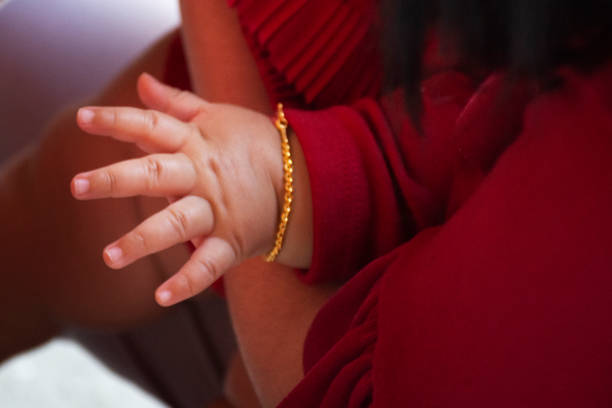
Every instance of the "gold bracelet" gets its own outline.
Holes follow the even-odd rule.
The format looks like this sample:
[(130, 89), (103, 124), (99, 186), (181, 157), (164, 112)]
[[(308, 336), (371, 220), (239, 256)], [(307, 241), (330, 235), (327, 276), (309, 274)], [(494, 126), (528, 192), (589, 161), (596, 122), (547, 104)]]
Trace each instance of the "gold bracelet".
[(287, 134), (288, 122), (285, 116), (282, 103), (278, 103), (277, 108), (277, 116), (274, 123), (280, 134), (281, 138), (281, 147), (283, 159), (284, 187), (284, 201), (274, 247), (265, 257), (265, 262), (273, 262), (276, 258), (281, 250), (291, 210), (291, 206), (293, 199), (293, 165), (288, 137)]

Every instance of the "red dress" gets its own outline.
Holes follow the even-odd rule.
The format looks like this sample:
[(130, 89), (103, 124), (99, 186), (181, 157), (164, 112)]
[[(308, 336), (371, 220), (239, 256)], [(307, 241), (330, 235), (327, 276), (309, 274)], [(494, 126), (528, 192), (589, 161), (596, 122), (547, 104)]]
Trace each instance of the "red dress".
[(374, 1), (366, 0), (233, 0), (273, 101), (289, 101), (296, 109), (287, 109), (289, 121), (303, 147), (311, 182), (315, 236), (313, 266), (302, 276), (306, 282), (344, 281), (342, 289), (320, 310), (305, 341), (303, 381), (281, 402), (281, 407), (400, 406), (514, 407), (518, 406), (599, 407), (612, 406), (612, 136), (612, 63), (586, 75), (565, 68), (558, 72), (564, 84), (546, 93), (526, 84), (508, 87), (501, 72), (478, 84), (459, 72), (444, 71), (425, 80), (421, 89), (424, 102), (423, 134), (418, 134), (402, 109), (399, 94), (381, 96)]

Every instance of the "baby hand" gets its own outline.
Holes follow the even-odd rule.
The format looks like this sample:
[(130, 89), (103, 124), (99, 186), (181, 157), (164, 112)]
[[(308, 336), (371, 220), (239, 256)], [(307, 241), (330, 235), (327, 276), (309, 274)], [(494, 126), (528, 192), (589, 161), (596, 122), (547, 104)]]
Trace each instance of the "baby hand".
[(207, 288), (227, 270), (248, 258), (264, 254), (273, 247), (283, 192), (280, 138), (270, 118), (257, 112), (231, 105), (209, 103), (192, 94), (167, 87), (146, 74), (139, 79), (139, 92), (144, 103), (153, 110), (124, 107), (85, 107), (78, 112), (77, 122), (84, 131), (135, 144), (150, 155), (121, 162), (75, 176), (70, 185), (75, 198), (83, 200), (111, 197), (151, 196), (176, 197), (165, 209), (152, 216), (104, 250), (104, 260), (108, 266), (115, 269), (122, 268), (142, 257), (168, 248), (179, 243), (191, 241), (197, 249), (181, 269), (158, 288), (156, 297), (159, 304), (169, 306), (197, 294)]

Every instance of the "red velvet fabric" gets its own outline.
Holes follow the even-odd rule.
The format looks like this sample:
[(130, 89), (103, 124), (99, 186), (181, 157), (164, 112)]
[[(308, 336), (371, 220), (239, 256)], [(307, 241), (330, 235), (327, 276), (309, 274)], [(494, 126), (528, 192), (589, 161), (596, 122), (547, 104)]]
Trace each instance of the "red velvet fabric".
[[(612, 209), (612, 62), (586, 75), (567, 69), (558, 72), (563, 84), (555, 90), (540, 90), (529, 84), (509, 84), (502, 73), (494, 74), (479, 84), (452, 70), (437, 74), (423, 82), (423, 134), (417, 133), (401, 106), (401, 95), (380, 96), (377, 63), (367, 64), (375, 52), (348, 17), (371, 13), (372, 1), (308, 1), (238, 0), (234, 2), (272, 97), (288, 96), (296, 109), (287, 109), (288, 119), (303, 147), (312, 186), (315, 241), (313, 265), (303, 276), (305, 282), (344, 281), (342, 288), (319, 312), (307, 336), (304, 353), (305, 377), (280, 405), (284, 407), (395, 406), (597, 407), (612, 406)], [(351, 25), (347, 38), (360, 37), (347, 58), (329, 39), (342, 34), (345, 23)], [(297, 53), (287, 55), (287, 44), (303, 44)], [(364, 17), (367, 34), (376, 20)], [(317, 15), (304, 12), (313, 4), (320, 9)], [(304, 36), (286, 26), (304, 28)], [(322, 64), (316, 59), (321, 55), (328, 59)], [(364, 68), (348, 61), (362, 61)]]

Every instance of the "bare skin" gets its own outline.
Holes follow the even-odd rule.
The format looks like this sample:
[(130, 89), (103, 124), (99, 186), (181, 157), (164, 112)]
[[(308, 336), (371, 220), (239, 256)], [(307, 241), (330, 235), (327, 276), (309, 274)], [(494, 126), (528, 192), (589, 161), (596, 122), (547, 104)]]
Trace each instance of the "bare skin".
[[(0, 321), (0, 360), (49, 338), (66, 324), (109, 327), (123, 327), (159, 316), (163, 311), (153, 300), (151, 293), (166, 275), (166, 270), (172, 270), (186, 258), (186, 249), (176, 248), (160, 257), (147, 259), (120, 274), (109, 273), (100, 256), (100, 247), (143, 218), (144, 208), (158, 208), (166, 202), (158, 199), (137, 199), (79, 203), (71, 197), (68, 185), (73, 174), (84, 166), (100, 165), (132, 156), (135, 148), (111, 140), (95, 139), (80, 131), (74, 121), (75, 109), (70, 109), (60, 115), (45, 133), (39, 145), (25, 151), (4, 166), (0, 176), (0, 205), (4, 210), (0, 215), (4, 238), (1, 253), (5, 268), (5, 291)], [(170, 36), (156, 44), (117, 79), (95, 101), (101, 104), (138, 104), (134, 83), (143, 68), (160, 75), (164, 66)], [(102, 223), (98, 220), (107, 214), (113, 214), (114, 223)]]
[[(67, 187), (70, 179), (77, 172), (133, 157), (139, 153), (132, 147), (107, 139), (88, 136), (78, 129), (74, 121), (75, 110), (71, 109), (58, 117), (36, 149), (25, 152), (2, 170), (0, 185), (0, 203), (5, 210), (0, 216), (8, 238), (0, 250), (6, 266), (8, 283), (0, 316), (0, 333), (11, 333), (0, 338), (0, 360), (47, 339), (67, 324), (114, 328), (125, 327), (155, 318), (163, 312), (152, 296), (156, 287), (184, 263), (188, 255), (182, 245), (135, 263), (120, 272), (110, 272), (100, 257), (101, 249), (149, 215), (165, 206), (167, 200), (146, 198), (80, 202), (71, 198)], [(275, 405), (302, 377), (301, 356), (305, 334), (314, 316), (334, 288), (304, 287), (289, 268), (251, 261), (226, 274), (226, 288), (234, 325), (247, 371), (263, 406)], [(233, 13), (223, 0), (206, 1), (183, 0), (182, 5), (184, 21), (183, 27), (191, 73), (198, 94), (212, 101), (235, 103), (262, 112), (270, 111), (270, 105)], [(159, 77), (164, 66), (169, 39), (162, 40), (117, 79), (92, 105), (139, 105), (134, 85), (143, 70)], [(207, 38), (226, 41), (223, 47), (204, 46)], [(222, 54), (215, 58), (215, 50), (222, 50)], [(101, 222), (111, 215), (113, 222)]]
[[(260, 113), (234, 105), (207, 102), (193, 94), (167, 86), (144, 74), (139, 81), (139, 93), (144, 103), (154, 110), (146, 110), (129, 107), (88, 107), (80, 109), (78, 115), (79, 126), (87, 132), (135, 144), (148, 153), (145, 157), (127, 160), (78, 174), (71, 183), (73, 195), (80, 200), (142, 196), (174, 197), (168, 206), (107, 247), (104, 252), (105, 262), (112, 268), (122, 268), (143, 257), (190, 240), (196, 248), (189, 261), (157, 290), (157, 302), (167, 307), (202, 292), (230, 268), (247, 259), (265, 254), (273, 245), (278, 215), (279, 202), (283, 201), (282, 166), (280, 141), (276, 130), (268, 117)], [(302, 156), (294, 155), (295, 162), (303, 161)], [(296, 174), (295, 183), (301, 187), (300, 178)], [(305, 250), (309, 245), (298, 245)]]
[[(332, 286), (307, 286), (301, 283), (292, 269), (277, 264), (273, 265), (266, 264), (259, 260), (252, 260), (225, 274), (225, 288), (235, 331), (244, 363), (255, 390), (263, 406), (274, 406), (303, 378), (302, 353), (306, 333), (318, 311), (336, 289)], [(255, 64), (243, 38), (235, 13), (227, 10), (217, 16), (216, 24), (225, 29), (224, 38), (230, 45), (223, 46), (225, 50), (235, 50), (235, 58), (240, 58), (243, 71), (239, 88), (235, 78), (227, 78), (216, 85), (220, 91), (219, 100), (202, 93), (209, 78), (206, 66), (210, 63), (198, 41), (205, 41), (207, 25), (200, 23), (210, 17), (206, 2), (194, 0), (182, 0), (183, 18), (183, 27), (192, 79), (196, 85), (196, 93), (210, 100), (237, 104), (266, 113), (270, 113), (271, 102), (263, 95), (261, 82)], [(243, 91), (228, 96), (221, 91), (225, 89), (237, 89)], [(306, 175), (306, 169), (298, 162), (296, 171)], [(221, 0), (217, 5), (222, 9), (227, 5)], [(298, 199), (298, 203), (310, 204), (308, 200)], [(247, 100), (242, 99), (244, 94), (249, 95)], [(287, 240), (295, 238), (288, 234)], [(233, 66), (226, 63), (225, 68)]]
[[(235, 284), (228, 291), (229, 303), (247, 301), (237, 309), (231, 308), (235, 322), (245, 318), (243, 310), (257, 310), (260, 322), (252, 333), (249, 326), (236, 326), (239, 343), (255, 350), (256, 355), (244, 353), (247, 368), (252, 369), (249, 358), (262, 359), (262, 373), (251, 373), (262, 381), (269, 381), (279, 399), (289, 390), (281, 388), (301, 378), (301, 350), (309, 323), (329, 292), (303, 285), (292, 271), (280, 270), (255, 258), (264, 254), (272, 247), (283, 192), (279, 137), (269, 118), (257, 112), (232, 105), (209, 103), (194, 95), (170, 88), (145, 75), (139, 80), (139, 92), (146, 105), (158, 111), (113, 107), (86, 107), (79, 111), (78, 120), (81, 127), (89, 132), (136, 144), (149, 153), (146, 157), (124, 161), (76, 175), (72, 183), (73, 195), (81, 200), (140, 195), (179, 197), (171, 204), (107, 247), (104, 258), (110, 267), (120, 268), (142, 257), (190, 239), (196, 249), (190, 260), (156, 291), (159, 304), (168, 306), (193, 296), (210, 286), (216, 278), (246, 259), (252, 259), (248, 264), (233, 271)], [(310, 197), (303, 155), (298, 141), (294, 138), (292, 155), (295, 166), (294, 188), (301, 193), (295, 196), (294, 206), (284, 246), (278, 261), (294, 267), (309, 267), (312, 249)], [(250, 278), (243, 278), (243, 271), (262, 271), (269, 287), (259, 287)], [(278, 305), (267, 301), (267, 293), (277, 291), (283, 296), (280, 315), (277, 310)], [(260, 293), (266, 293), (261, 304), (252, 304), (253, 286)], [(279, 400), (266, 400), (269, 391), (258, 390), (265, 405), (274, 404)]]

